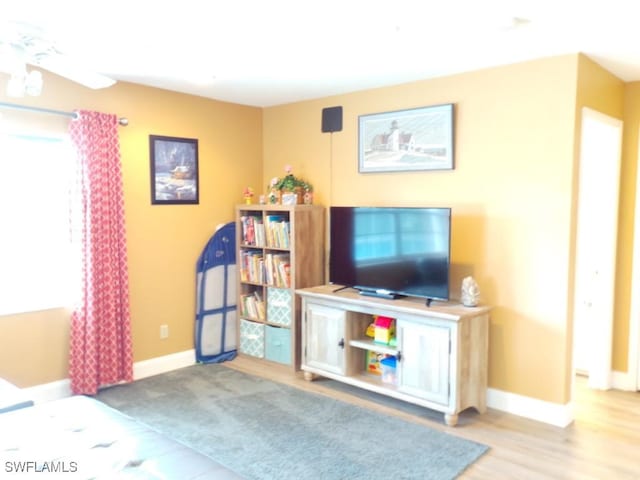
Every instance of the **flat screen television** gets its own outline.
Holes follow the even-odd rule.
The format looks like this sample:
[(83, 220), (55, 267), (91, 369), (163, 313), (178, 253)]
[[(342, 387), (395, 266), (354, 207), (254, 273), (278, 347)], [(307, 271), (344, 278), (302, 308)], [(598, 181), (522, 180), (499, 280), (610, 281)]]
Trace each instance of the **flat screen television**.
[(451, 208), (391, 207), (359, 207), (335, 206), (330, 208), (330, 257), (329, 268), (330, 282), (339, 286), (356, 288), (361, 294), (393, 298), (400, 296), (409, 296), (425, 298), (428, 304), (433, 300), (449, 300), (450, 241), (451, 237)]

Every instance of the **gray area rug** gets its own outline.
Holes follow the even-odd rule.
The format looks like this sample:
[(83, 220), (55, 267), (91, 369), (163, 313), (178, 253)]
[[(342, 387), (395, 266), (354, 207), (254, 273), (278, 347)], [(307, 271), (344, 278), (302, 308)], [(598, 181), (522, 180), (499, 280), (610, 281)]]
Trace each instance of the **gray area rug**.
[(489, 448), (483, 445), (344, 402), (239, 372), (220, 364), (202, 364), (143, 379), (130, 384), (108, 388), (98, 393), (98, 399), (203, 453), (248, 479), (316, 479), (320, 480), (389, 478), (398, 479), (454, 479)]

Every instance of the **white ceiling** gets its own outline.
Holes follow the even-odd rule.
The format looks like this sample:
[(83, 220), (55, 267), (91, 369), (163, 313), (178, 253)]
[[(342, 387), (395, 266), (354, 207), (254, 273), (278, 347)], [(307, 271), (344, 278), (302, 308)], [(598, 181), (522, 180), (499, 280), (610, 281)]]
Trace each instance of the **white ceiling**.
[(553, 55), (582, 52), (625, 81), (640, 80), (640, 2), (636, 0), (438, 0), (317, 0), (182, 0), (176, 1), (152, 0), (5, 0), (0, 10), (0, 21), (18, 21), (40, 28), (59, 50), (88, 68), (116, 79), (245, 105), (270, 106), (428, 78)]

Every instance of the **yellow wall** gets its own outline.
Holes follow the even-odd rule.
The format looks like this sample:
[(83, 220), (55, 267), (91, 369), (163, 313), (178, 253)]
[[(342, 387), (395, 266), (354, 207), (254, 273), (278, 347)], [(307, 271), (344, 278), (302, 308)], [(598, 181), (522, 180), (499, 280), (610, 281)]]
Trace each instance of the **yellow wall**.
[(629, 323), (632, 292), (631, 288), (632, 262), (639, 260), (633, 258), (634, 232), (636, 193), (636, 183), (638, 156), (638, 131), (640, 127), (640, 82), (635, 82), (624, 85), (624, 123), (621, 174), (621, 182), (618, 241), (617, 275), (616, 292), (616, 312), (614, 328), (613, 355), (613, 370), (625, 372), (629, 370), (628, 360), (629, 348)]
[[(452, 257), (452, 292), (458, 294), (462, 275), (473, 274), (481, 286), (483, 301), (493, 306), (490, 336), (490, 387), (562, 404), (568, 401), (565, 372), (568, 367), (566, 355), (571, 225), (574, 165), (574, 137), (578, 56), (571, 55), (485, 70), (448, 77), (264, 109), (264, 185), (272, 176), (282, 174), (283, 164), (290, 163), (295, 171), (315, 184), (317, 202), (327, 205), (412, 205), (451, 206), (453, 210)], [(445, 103), (455, 103), (455, 170), (413, 173), (359, 174), (357, 164), (358, 115)], [(343, 131), (331, 135), (320, 131), (321, 109), (337, 105), (343, 105)]]
[[(121, 129), (127, 219), (135, 361), (142, 360), (193, 348), (194, 263), (215, 225), (232, 219), (233, 205), (241, 200), (241, 188), (251, 184), (259, 194), (273, 176), (282, 175), (285, 163), (314, 184), (316, 203), (327, 205), (429, 205), (453, 207), (452, 270), (452, 295), (457, 296), (462, 276), (474, 275), (481, 285), (483, 302), (494, 306), (490, 327), (490, 387), (564, 405), (570, 399), (571, 339), (576, 188), (580, 108), (585, 105), (626, 121), (621, 198), (620, 247), (614, 353), (614, 369), (626, 370), (630, 268), (639, 113), (640, 83), (625, 85), (583, 55), (568, 55), (413, 83), (268, 108), (261, 110), (128, 84), (94, 92), (47, 75), (44, 96), (23, 102), (67, 110), (78, 107), (117, 113), (130, 119), (130, 126)], [(358, 115), (443, 103), (455, 103), (455, 169), (450, 171), (359, 174), (357, 161)], [(25, 386), (66, 378), (67, 313), (60, 310), (0, 318), (0, 375)], [(158, 134), (198, 138), (200, 142), (200, 206), (150, 206), (149, 198), (148, 134)], [(321, 133), (321, 109), (337, 105), (343, 106), (343, 132)], [(170, 325), (170, 339), (159, 340), (159, 324)]]
[[(129, 259), (131, 312), (135, 362), (193, 348), (193, 332), (195, 305), (195, 264), (198, 256), (217, 225), (234, 220), (234, 205), (242, 201), (242, 190), (245, 185), (258, 185), (262, 180), (262, 109), (220, 102), (126, 83), (119, 83), (109, 89), (93, 91), (51, 75), (45, 75), (44, 94), (37, 98), (13, 99), (0, 96), (1, 101), (69, 111), (78, 108), (114, 113), (129, 118), (129, 126), (120, 128)], [(50, 311), (0, 317), (0, 375), (24, 387), (67, 378), (68, 325), (69, 313), (63, 310)], [(150, 189), (148, 139), (149, 134), (194, 138), (199, 139), (200, 204), (196, 205), (150, 205)], [(170, 337), (164, 341), (159, 338), (160, 324), (169, 324)], [(6, 122), (12, 120), (12, 110), (1, 110)], [(0, 92), (5, 91), (4, 76), (0, 80)], [(35, 122), (38, 114), (31, 114)]]
[(68, 361), (69, 337), (68, 333), (70, 312), (62, 309), (53, 309), (45, 311), (32, 312), (15, 315), (0, 317), (0, 377), (24, 387), (61, 380), (67, 377)]

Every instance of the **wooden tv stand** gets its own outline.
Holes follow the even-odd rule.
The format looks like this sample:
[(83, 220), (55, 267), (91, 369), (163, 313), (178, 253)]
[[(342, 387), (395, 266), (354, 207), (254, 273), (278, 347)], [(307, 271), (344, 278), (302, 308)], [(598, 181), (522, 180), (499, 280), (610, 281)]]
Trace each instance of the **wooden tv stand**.
[[(365, 297), (350, 289), (335, 292), (337, 285), (324, 285), (295, 291), (302, 299), (302, 358), (301, 367), (307, 380), (322, 376), (443, 412), (446, 425), (456, 426), (459, 412), (473, 406), (480, 414), (486, 411), (488, 349), (489, 307), (483, 306), (469, 308), (449, 302), (433, 302), (428, 308), (423, 299), (409, 297), (393, 300)], [(365, 335), (366, 328), (373, 320), (373, 314), (396, 318), (396, 347), (378, 343)], [(397, 359), (396, 384), (383, 383), (381, 377), (368, 372), (366, 366), (367, 350), (383, 355), (394, 355)]]

